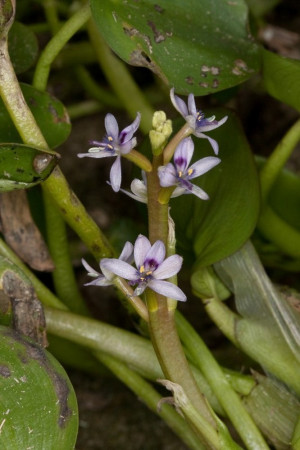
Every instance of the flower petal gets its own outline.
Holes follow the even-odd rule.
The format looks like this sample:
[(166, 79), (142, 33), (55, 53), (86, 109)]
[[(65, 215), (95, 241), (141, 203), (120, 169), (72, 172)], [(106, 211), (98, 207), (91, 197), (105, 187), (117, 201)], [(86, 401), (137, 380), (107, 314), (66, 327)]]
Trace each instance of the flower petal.
[(124, 143), (119, 145), (119, 147), (121, 154), (126, 154), (130, 152), (136, 145), (137, 141), (135, 137), (130, 140)]
[(174, 154), (174, 162), (178, 171), (186, 172), (185, 171), (186, 169), (189, 165), (193, 155), (194, 151), (194, 144), (191, 138), (189, 137), (182, 140), (177, 147)]
[(175, 167), (170, 163), (168, 163), (168, 164), (164, 166), (160, 166), (158, 169), (158, 176), (160, 181), (160, 185), (163, 187), (167, 187), (172, 186), (177, 184), (176, 171)]
[(197, 115), (197, 111), (195, 102), (195, 98), (193, 94), (189, 94), (188, 99), (188, 110), (191, 115), (195, 116)]
[(158, 279), (153, 279), (148, 283), (148, 287), (152, 289), (154, 291), (169, 298), (180, 301), (186, 301), (186, 296), (180, 288), (174, 284), (166, 281), (156, 280)]
[(204, 124), (202, 126), (200, 122), (199, 131), (205, 132), (213, 130), (219, 127), (225, 123), (227, 121), (228, 117), (229, 116), (226, 116), (219, 121), (214, 120), (211, 122), (210, 123), (208, 119), (204, 120)]
[(184, 101), (180, 98), (174, 94), (174, 88), (172, 88), (170, 92), (170, 97), (173, 105), (178, 112), (185, 118), (188, 114), (188, 110), (186, 105)]
[(130, 264), (133, 262), (133, 246), (131, 242), (127, 241), (125, 244), (123, 249), (119, 257), (119, 259), (126, 262)]
[(195, 195), (199, 198), (203, 200), (208, 200), (209, 198), (208, 194), (206, 192), (196, 185), (193, 184), (192, 183), (190, 192)]
[(192, 173), (189, 177), (189, 179), (192, 179), (200, 176), (207, 172), (217, 165), (221, 162), (221, 159), (216, 157), (206, 157), (199, 160), (192, 165), (190, 166), (189, 171), (192, 171)]
[(219, 146), (217, 141), (208, 136), (201, 132), (196, 130), (194, 133), (194, 135), (200, 138), (203, 138), (208, 139), (213, 149), (215, 154), (217, 155), (219, 151)]
[(186, 193), (186, 189), (180, 186), (176, 187), (171, 196), (171, 198), (175, 198)]
[(81, 261), (84, 267), (87, 271), (89, 276), (96, 277), (98, 277), (100, 274), (102, 277), (102, 274), (101, 274), (95, 270), (82, 258)]
[(156, 279), (166, 279), (171, 277), (175, 275), (180, 271), (182, 264), (183, 259), (181, 256), (177, 255), (172, 255), (164, 260), (159, 266), (153, 273), (153, 277)]
[(96, 158), (100, 158), (111, 157), (116, 155), (116, 152), (113, 150), (105, 150), (98, 148), (94, 147), (88, 150), (90, 151), (87, 153), (79, 153), (77, 156), (80, 158), (85, 157)]
[(110, 172), (110, 181), (112, 188), (115, 192), (118, 192), (120, 189), (122, 175), (121, 170), (121, 158), (122, 157), (118, 156), (112, 166)]
[(119, 141), (121, 145), (127, 142), (132, 139), (133, 134), (136, 132), (139, 126), (141, 118), (141, 115), (138, 111), (137, 116), (133, 123), (122, 130), (119, 136)]
[(106, 278), (111, 279), (111, 274), (114, 274), (119, 276), (128, 280), (132, 280), (132, 281), (137, 279), (137, 273), (136, 269), (126, 262), (118, 259), (112, 258), (105, 258), (101, 260), (100, 265), (101, 270), (105, 276)]
[(144, 182), (144, 181), (138, 179), (134, 179), (131, 184), (131, 189), (132, 193), (139, 197), (146, 199), (147, 199), (147, 188)]
[(162, 263), (165, 257), (166, 252), (164, 243), (160, 240), (157, 240), (151, 247), (147, 253), (144, 262), (145, 266), (153, 261), (158, 266)]
[(88, 286), (92, 285), (97, 286), (111, 286), (112, 284), (112, 282), (110, 280), (106, 279), (106, 277), (102, 275), (101, 274), (98, 278), (88, 283), (85, 283), (84, 286)]
[(118, 124), (116, 119), (112, 114), (108, 113), (105, 117), (105, 127), (107, 135), (112, 137), (115, 141), (118, 141), (119, 137), (119, 129)]
[(150, 241), (144, 236), (143, 235), (139, 235), (135, 242), (134, 247), (134, 258), (136, 266), (139, 270), (144, 263), (147, 254), (151, 247)]

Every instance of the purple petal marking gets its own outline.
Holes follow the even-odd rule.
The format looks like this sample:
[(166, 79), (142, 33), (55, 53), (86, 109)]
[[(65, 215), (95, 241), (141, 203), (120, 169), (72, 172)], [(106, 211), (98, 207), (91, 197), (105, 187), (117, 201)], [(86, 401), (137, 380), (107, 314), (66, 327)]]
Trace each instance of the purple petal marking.
[(144, 236), (143, 235), (139, 235), (135, 242), (134, 247), (134, 258), (136, 266), (139, 270), (144, 263), (146, 256), (149, 251), (151, 247), (150, 241)]
[(182, 301), (186, 301), (186, 296), (181, 289), (172, 283), (165, 281), (154, 279), (148, 283), (148, 287), (152, 289), (154, 291), (160, 294), (175, 300)]
[(186, 105), (184, 101), (179, 97), (174, 94), (174, 88), (172, 88), (170, 92), (170, 97), (173, 105), (178, 112), (184, 117), (186, 117), (188, 114), (188, 110)]
[(194, 116), (196, 116), (197, 112), (195, 101), (195, 98), (193, 94), (189, 94), (188, 99), (188, 109), (190, 114)]
[(199, 131), (205, 132), (213, 130), (219, 127), (225, 123), (227, 121), (228, 117), (229, 116), (225, 116), (219, 121), (214, 120), (211, 122), (210, 123), (208, 119), (204, 119), (203, 122), (204, 122), (203, 126), (200, 122), (199, 128)]
[(118, 259), (112, 258), (105, 258), (101, 260), (100, 265), (101, 270), (106, 278), (110, 278), (110, 274), (114, 274), (126, 279), (129, 280), (133, 281), (137, 279), (137, 273), (136, 269), (126, 262)]
[(152, 246), (147, 253), (144, 262), (145, 267), (149, 265), (150, 266), (155, 266), (155, 268), (160, 265), (163, 261), (165, 257), (165, 246), (163, 242), (159, 240), (157, 240)]
[(137, 141), (137, 140), (135, 137), (133, 138), (127, 142), (124, 143), (119, 146), (120, 153), (122, 154), (126, 154), (130, 152), (136, 145)]
[(141, 118), (141, 114), (137, 112), (137, 116), (133, 123), (121, 131), (119, 138), (120, 144), (122, 145), (126, 143), (130, 140), (131, 140), (133, 135), (137, 130), (139, 126)]
[(182, 140), (177, 147), (175, 152), (174, 155), (174, 161), (178, 170), (184, 172), (189, 165), (193, 155), (194, 151), (194, 144), (191, 138), (190, 137)]
[(124, 246), (122, 251), (119, 257), (119, 259), (126, 262), (130, 264), (133, 262), (133, 244), (128, 241), (127, 241)]
[(200, 176), (207, 172), (217, 165), (221, 162), (221, 159), (216, 157), (205, 157), (196, 162), (192, 165), (191, 165), (188, 170), (192, 172), (188, 179), (192, 179)]
[(165, 166), (160, 166), (158, 169), (158, 174), (160, 181), (160, 185), (163, 187), (167, 187), (172, 186), (177, 183), (176, 172), (176, 170), (172, 163), (169, 163)]
[(110, 181), (112, 188), (115, 192), (118, 192), (120, 189), (122, 173), (121, 172), (121, 158), (122, 157), (118, 156), (112, 166), (110, 172)]
[(109, 113), (105, 116), (105, 127), (107, 135), (112, 137), (114, 140), (118, 141), (119, 135), (119, 129), (117, 121), (113, 115)]
[(153, 273), (153, 277), (156, 279), (166, 279), (171, 277), (175, 275), (180, 271), (182, 264), (183, 259), (181, 256), (177, 255), (172, 255), (164, 260), (159, 266)]

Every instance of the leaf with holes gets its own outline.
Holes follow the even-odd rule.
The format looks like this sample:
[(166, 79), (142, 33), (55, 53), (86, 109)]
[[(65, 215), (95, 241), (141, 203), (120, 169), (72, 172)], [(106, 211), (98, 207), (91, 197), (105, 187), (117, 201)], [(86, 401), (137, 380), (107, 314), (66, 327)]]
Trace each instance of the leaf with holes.
[(166, 84), (175, 87), (176, 92), (184, 94), (192, 92), (196, 95), (204, 95), (229, 88), (245, 81), (260, 69), (260, 51), (249, 31), (247, 22), (248, 10), (244, 0), (236, 0), (232, 2), (220, 0), (166, 0), (160, 3), (156, 0), (134, 1), (91, 0), (91, 10), (99, 30), (110, 47), (126, 62), (133, 65), (147, 67), (162, 78)]
[(53, 151), (37, 149), (32, 147), (20, 144), (0, 144), (0, 192), (28, 188), (34, 186), (47, 178), (58, 163), (59, 155)]

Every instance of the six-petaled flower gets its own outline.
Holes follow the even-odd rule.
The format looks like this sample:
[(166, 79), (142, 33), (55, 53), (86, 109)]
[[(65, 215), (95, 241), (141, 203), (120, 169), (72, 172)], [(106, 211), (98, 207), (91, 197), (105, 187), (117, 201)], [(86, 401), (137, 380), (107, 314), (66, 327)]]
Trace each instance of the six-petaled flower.
[(195, 99), (193, 94), (189, 94), (188, 99), (188, 104), (186, 104), (181, 98), (174, 94), (174, 88), (172, 88), (170, 94), (171, 100), (173, 104), (176, 109), (182, 116), (186, 121), (191, 129), (193, 134), (197, 137), (202, 138), (208, 139), (213, 149), (215, 154), (218, 154), (219, 147), (217, 141), (203, 133), (217, 128), (226, 122), (228, 116), (223, 117), (220, 121), (215, 120), (215, 116), (211, 116), (210, 118), (205, 118), (204, 113), (196, 108)]
[(85, 157), (100, 158), (116, 156), (117, 157), (111, 168), (110, 175), (110, 181), (112, 188), (115, 192), (119, 191), (121, 183), (121, 156), (130, 152), (136, 145), (136, 138), (132, 136), (134, 135), (138, 128), (140, 123), (140, 113), (138, 113), (136, 118), (133, 123), (124, 129), (119, 134), (119, 127), (115, 117), (111, 114), (107, 114), (105, 118), (105, 123), (106, 135), (102, 141), (90, 141), (93, 147), (88, 150), (88, 153), (82, 153), (78, 154), (78, 157)]
[(208, 194), (199, 187), (191, 183), (191, 180), (204, 174), (220, 163), (220, 159), (216, 157), (206, 157), (199, 160), (190, 166), (189, 165), (194, 152), (194, 144), (191, 138), (186, 138), (181, 141), (176, 150), (174, 156), (174, 166), (171, 162), (164, 166), (158, 167), (158, 174), (160, 181), (160, 186), (165, 187), (176, 186), (172, 196), (177, 196), (183, 194), (193, 194), (202, 199), (205, 200), (209, 199)]
[(139, 235), (134, 245), (134, 257), (136, 268), (126, 262), (119, 259), (107, 258), (101, 260), (100, 267), (103, 274), (106, 278), (111, 276), (112, 273), (129, 281), (129, 284), (135, 286), (134, 295), (141, 295), (147, 287), (160, 294), (175, 300), (185, 301), (186, 297), (182, 290), (174, 284), (165, 280), (177, 274), (181, 268), (182, 262), (182, 257), (175, 255), (170, 256), (165, 259), (165, 246), (163, 242), (159, 240), (155, 242), (152, 246), (149, 240), (143, 235)]

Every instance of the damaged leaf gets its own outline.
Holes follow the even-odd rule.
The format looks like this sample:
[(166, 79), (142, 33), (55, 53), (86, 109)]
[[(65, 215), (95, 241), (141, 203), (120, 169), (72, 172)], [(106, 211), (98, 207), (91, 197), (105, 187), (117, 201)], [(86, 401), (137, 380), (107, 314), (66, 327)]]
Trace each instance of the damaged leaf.
[(38, 449), (49, 450), (56, 449), (73, 450), (75, 445), (78, 426), (78, 417), (76, 397), (72, 386), (64, 370), (55, 358), (36, 343), (7, 327), (0, 326), (1, 351), (0, 358), (0, 448), (7, 449)]
[(205, 95), (229, 88), (245, 81), (260, 69), (260, 50), (250, 33), (248, 25), (248, 9), (246, 3), (242, 0), (232, 2), (220, 0), (188, 0), (183, 2), (179, 0), (169, 0), (159, 3), (148, 0), (141, 2), (130, 0), (124, 2), (91, 0), (91, 10), (96, 23), (103, 37), (114, 52), (129, 64), (148, 68), (162, 78), (166, 84), (174, 87), (177, 93), (186, 94), (192, 92), (196, 95)]
[(0, 144), (0, 192), (10, 191), (17, 189), (25, 189), (34, 186), (47, 178), (58, 163), (59, 155), (56, 153), (49, 150), (42, 150), (30, 146), (19, 144)]

